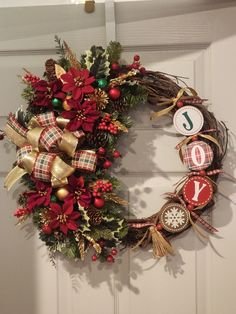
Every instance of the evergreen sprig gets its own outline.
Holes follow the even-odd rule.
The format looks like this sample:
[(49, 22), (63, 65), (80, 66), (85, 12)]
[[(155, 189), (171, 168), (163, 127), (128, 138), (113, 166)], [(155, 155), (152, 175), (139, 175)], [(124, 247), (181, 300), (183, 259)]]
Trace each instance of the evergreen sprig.
[(109, 56), (109, 60), (111, 63), (116, 62), (118, 62), (121, 56), (122, 50), (123, 50), (121, 45), (120, 43), (115, 41), (111, 41), (108, 46), (106, 50), (106, 51)]

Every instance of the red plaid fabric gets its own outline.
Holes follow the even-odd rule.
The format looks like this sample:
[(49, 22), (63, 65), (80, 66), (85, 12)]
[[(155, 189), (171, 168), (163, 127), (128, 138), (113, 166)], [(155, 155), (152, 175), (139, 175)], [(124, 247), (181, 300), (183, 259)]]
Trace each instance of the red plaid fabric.
[(8, 124), (18, 133), (24, 137), (26, 137), (27, 131), (27, 129), (25, 128), (20, 124), (12, 113), (10, 113), (8, 117)]
[(51, 177), (50, 169), (53, 161), (56, 156), (56, 154), (52, 153), (40, 153), (37, 157), (35, 162), (33, 174), (36, 179), (44, 181), (50, 181)]
[(184, 99), (183, 100), (184, 104), (188, 104), (192, 105), (197, 104), (202, 104), (205, 100), (206, 99), (202, 99), (198, 97), (190, 97), (192, 98)]
[(23, 158), (32, 151), (32, 147), (31, 145), (28, 145), (24, 146), (21, 148), (17, 150), (16, 158), (18, 166), (19, 165), (20, 165)]
[(193, 170), (200, 170), (205, 169), (210, 166), (213, 160), (213, 152), (210, 146), (206, 143), (202, 141), (194, 141), (188, 145), (185, 151), (183, 159), (184, 164), (190, 169)]
[(40, 125), (40, 126), (44, 127), (49, 126), (56, 126), (56, 120), (55, 116), (53, 112), (49, 112), (45, 113), (37, 115), (37, 120)]
[(191, 215), (195, 218), (197, 222), (199, 222), (204, 226), (211, 232), (214, 233), (219, 231), (211, 225), (201, 217), (198, 215), (193, 211), (191, 211)]
[(97, 162), (97, 156), (95, 152), (91, 150), (80, 150), (80, 151), (75, 153), (75, 155), (72, 160), (72, 166), (79, 169), (93, 172), (95, 171)]
[(54, 145), (55, 145), (57, 141), (61, 139), (63, 133), (62, 130), (57, 127), (53, 126), (51, 127), (45, 128), (42, 133), (40, 138), (40, 142), (42, 146), (46, 148), (48, 152)]

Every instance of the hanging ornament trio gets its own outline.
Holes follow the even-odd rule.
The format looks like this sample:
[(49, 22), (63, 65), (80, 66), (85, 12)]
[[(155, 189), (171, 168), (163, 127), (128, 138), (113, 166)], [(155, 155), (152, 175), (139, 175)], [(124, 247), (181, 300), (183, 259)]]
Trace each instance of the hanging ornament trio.
[[(62, 57), (57, 61), (50, 59), (46, 61), (44, 78), (39, 78), (28, 71), (21, 77), (26, 86), (22, 94), (28, 105), (26, 111), (19, 110), (14, 114), (9, 114), (4, 133), (17, 147), (16, 163), (5, 179), (5, 185), (8, 190), (20, 179), (27, 189), (19, 196), (19, 207), (14, 214), (21, 223), (30, 217), (39, 231), (39, 235), (48, 247), (52, 257), (59, 252), (70, 258), (84, 260), (86, 252), (93, 250), (92, 260), (113, 263), (120, 247), (138, 247), (153, 244), (153, 256), (157, 258), (174, 253), (168, 238), (178, 234), (192, 225), (197, 233), (202, 235), (202, 227), (212, 233), (218, 231), (200, 216), (205, 210), (213, 205), (213, 196), (216, 191), (216, 181), (222, 170), (222, 161), (227, 148), (227, 130), (206, 107), (203, 101), (191, 87), (181, 88), (172, 77), (158, 72), (149, 71), (141, 67), (139, 55), (135, 55), (132, 64), (120, 64), (121, 45), (113, 41), (106, 49), (94, 46), (83, 54), (79, 61), (68, 45), (56, 37), (58, 51)], [(117, 147), (120, 136), (128, 131), (132, 124), (127, 111), (148, 102), (152, 103), (154, 111), (151, 116), (151, 120), (173, 112), (173, 123), (178, 133), (185, 137), (176, 147), (183, 162), (189, 170), (185, 177), (177, 184), (174, 192), (166, 193), (167, 202), (158, 212), (147, 218), (125, 218), (127, 202), (119, 197), (120, 182), (108, 170), (115, 160), (122, 157)]]

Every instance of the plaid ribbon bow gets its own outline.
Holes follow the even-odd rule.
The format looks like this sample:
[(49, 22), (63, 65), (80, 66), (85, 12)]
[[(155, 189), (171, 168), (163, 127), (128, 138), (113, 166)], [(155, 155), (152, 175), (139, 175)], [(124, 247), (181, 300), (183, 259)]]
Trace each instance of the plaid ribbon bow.
[[(56, 120), (53, 112), (49, 113), (41, 114), (31, 120), (29, 124), (32, 129), (27, 129), (21, 126), (13, 114), (10, 114), (7, 125), (6, 132), (8, 138), (19, 147), (16, 158), (17, 158), (17, 166), (10, 171), (5, 180), (5, 185), (9, 190), (13, 184), (27, 172), (37, 179), (42, 181), (51, 182), (52, 186), (62, 186), (68, 183), (66, 178), (70, 175), (77, 169), (94, 172), (96, 168), (97, 160), (96, 152), (92, 150), (81, 150), (76, 152), (76, 148), (79, 140), (84, 137), (83, 131), (77, 131), (73, 134), (67, 131), (63, 132), (56, 124)], [(49, 151), (53, 148), (57, 148), (61, 151), (63, 151), (71, 157), (71, 163), (69, 164), (65, 163), (58, 155), (55, 151)], [(48, 151), (40, 151), (42, 147)]]

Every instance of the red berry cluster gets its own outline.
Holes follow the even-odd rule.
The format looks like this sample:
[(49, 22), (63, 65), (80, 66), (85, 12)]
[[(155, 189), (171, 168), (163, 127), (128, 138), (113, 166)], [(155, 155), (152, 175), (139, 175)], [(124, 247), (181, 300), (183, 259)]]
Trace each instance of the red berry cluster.
[(130, 69), (136, 69), (140, 71), (142, 73), (140, 74), (145, 74), (146, 70), (144, 67), (141, 67), (140, 60), (140, 56), (138, 55), (134, 55), (133, 62), (132, 64), (127, 66)]
[(18, 209), (14, 212), (14, 216), (18, 218), (20, 218), (24, 216), (29, 214), (30, 213), (28, 209), (24, 208), (20, 208)]
[[(116, 248), (112, 248), (110, 252), (111, 253), (106, 256), (106, 260), (108, 263), (112, 263), (116, 260), (114, 260), (114, 255), (115, 257), (118, 253), (117, 249)], [(97, 261), (98, 257), (95, 253), (92, 257), (92, 261), (95, 261), (93, 262)], [(103, 247), (102, 245), (101, 247)]]
[(110, 114), (106, 114), (102, 119), (99, 125), (98, 124), (98, 129), (103, 130), (105, 130), (111, 133), (112, 134), (117, 134), (118, 132), (118, 127), (111, 122), (111, 119)]
[(121, 68), (120, 67), (119, 63), (115, 62), (111, 64), (111, 68), (113, 71), (117, 71)]
[(102, 193), (111, 192), (113, 188), (111, 182), (102, 180), (97, 180), (93, 188), (93, 196), (96, 197), (100, 197)]
[(31, 85), (40, 81), (40, 78), (35, 75), (33, 75), (29, 73), (28, 73), (26, 74), (21, 78), (25, 81), (25, 82), (31, 84)]

